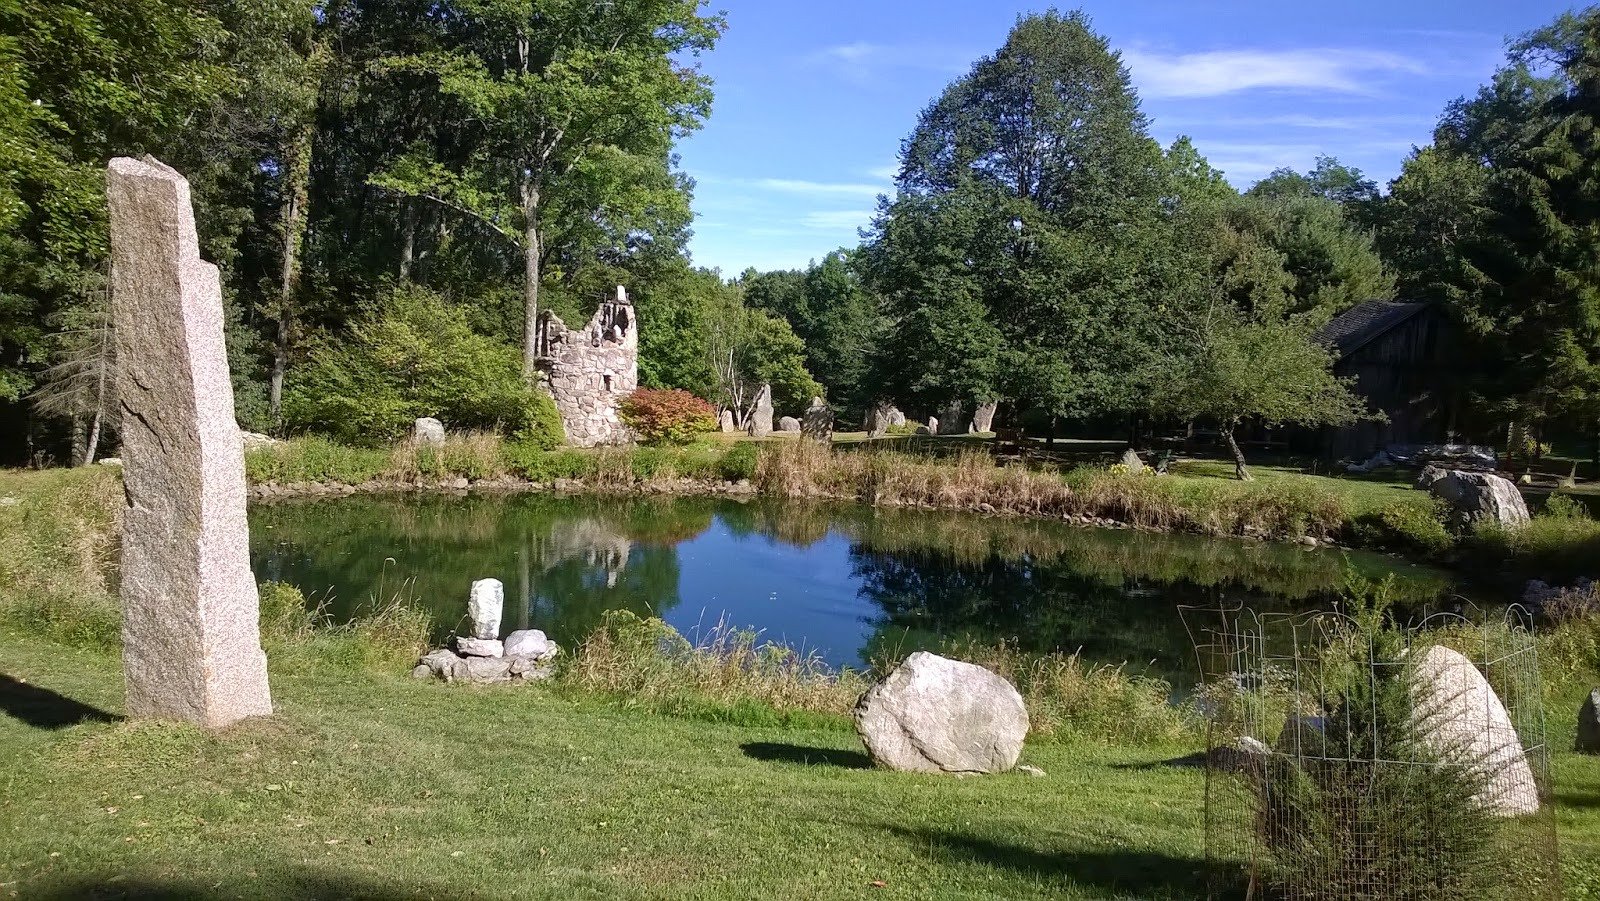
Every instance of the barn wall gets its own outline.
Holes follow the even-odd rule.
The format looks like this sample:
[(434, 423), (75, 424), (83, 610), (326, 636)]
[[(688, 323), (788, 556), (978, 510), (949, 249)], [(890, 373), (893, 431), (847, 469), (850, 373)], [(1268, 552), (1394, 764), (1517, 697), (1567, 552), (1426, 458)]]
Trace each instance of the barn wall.
[(1367, 400), (1370, 407), (1388, 414), (1388, 422), (1362, 422), (1346, 428), (1329, 430), (1324, 450), (1329, 457), (1363, 459), (1389, 444), (1439, 443), (1449, 438), (1452, 371), (1447, 350), (1452, 342), (1449, 322), (1437, 310), (1425, 310), (1361, 347), (1337, 363), (1335, 370), (1342, 377), (1354, 377), (1356, 392)]

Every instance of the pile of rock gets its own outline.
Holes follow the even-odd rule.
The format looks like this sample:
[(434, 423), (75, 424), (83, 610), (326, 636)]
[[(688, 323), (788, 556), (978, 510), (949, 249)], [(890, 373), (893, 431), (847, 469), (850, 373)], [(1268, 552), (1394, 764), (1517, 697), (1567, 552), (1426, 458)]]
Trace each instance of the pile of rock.
[(440, 678), (447, 682), (464, 681), (477, 683), (530, 682), (548, 679), (554, 672), (553, 662), (561, 649), (540, 630), (533, 629), (514, 631), (503, 639), (499, 638), (504, 602), (504, 585), (498, 579), (484, 579), (473, 583), (469, 604), (469, 613), (472, 623), (469, 634), (455, 638), (455, 649), (439, 648), (420, 658), (412, 674), (417, 678)]

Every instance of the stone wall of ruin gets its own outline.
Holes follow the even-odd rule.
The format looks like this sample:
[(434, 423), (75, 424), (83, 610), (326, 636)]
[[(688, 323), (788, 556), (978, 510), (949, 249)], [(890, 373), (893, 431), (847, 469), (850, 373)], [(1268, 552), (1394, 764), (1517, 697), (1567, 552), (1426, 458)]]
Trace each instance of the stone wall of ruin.
[(569, 444), (582, 447), (626, 443), (632, 436), (617, 411), (621, 400), (637, 388), (638, 324), (634, 308), (620, 286), (615, 298), (603, 303), (583, 330), (569, 329), (559, 317), (547, 312), (542, 319), (539, 352), (544, 383), (552, 395), (563, 422)]

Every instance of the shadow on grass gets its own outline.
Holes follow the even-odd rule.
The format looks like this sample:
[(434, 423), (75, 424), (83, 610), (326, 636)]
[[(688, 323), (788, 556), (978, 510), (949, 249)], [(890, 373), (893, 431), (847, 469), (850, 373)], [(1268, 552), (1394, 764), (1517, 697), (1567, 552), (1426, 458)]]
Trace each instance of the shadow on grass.
[(1197, 769), (1205, 768), (1207, 760), (1206, 752), (1199, 751), (1186, 755), (1162, 760), (1133, 763), (1119, 763), (1110, 765), (1115, 769), (1141, 771), (1145, 771), (1172, 768)]
[(864, 752), (856, 751), (800, 746), (782, 743), (751, 742), (741, 745), (741, 749), (746, 756), (761, 761), (794, 763), (805, 765), (822, 765), (853, 769), (868, 769), (872, 767), (871, 759)]
[(116, 722), (122, 718), (101, 709), (72, 699), (55, 692), (0, 673), (0, 710), (9, 715), (35, 728), (50, 730), (60, 729), (86, 722)]
[(1034, 879), (1055, 880), (1081, 888), (1091, 888), (1112, 898), (1165, 899), (1195, 899), (1207, 897), (1208, 883), (1206, 864), (1199, 858), (1182, 857), (1155, 851), (1119, 850), (1054, 852), (963, 833), (884, 826), (889, 831), (910, 840), (946, 861), (980, 864), (1009, 870)]
[(30, 891), (26, 896), (39, 901), (207, 901), (224, 898), (292, 898), (298, 901), (334, 901), (339, 898), (354, 901), (399, 901), (403, 899), (454, 897), (463, 896), (459, 890), (436, 885), (408, 885), (400, 880), (377, 882), (364, 877), (344, 873), (301, 872), (290, 874), (273, 874), (268, 877), (220, 885), (177, 879), (158, 879), (142, 877), (120, 877), (75, 879)]

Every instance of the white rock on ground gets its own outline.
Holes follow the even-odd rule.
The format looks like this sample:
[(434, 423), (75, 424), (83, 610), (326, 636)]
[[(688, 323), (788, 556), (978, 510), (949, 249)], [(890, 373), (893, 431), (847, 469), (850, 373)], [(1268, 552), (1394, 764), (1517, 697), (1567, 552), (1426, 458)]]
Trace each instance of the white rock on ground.
[(866, 692), (855, 707), (855, 725), (874, 762), (891, 769), (933, 773), (999, 773), (1016, 766), (1030, 724), (1021, 695), (1007, 680), (982, 667), (924, 652), (913, 653), (883, 681)]
[(552, 655), (555, 646), (541, 629), (514, 631), (504, 639), (504, 652), (506, 657), (532, 657), (540, 660)]
[(441, 421), (431, 417), (416, 418), (414, 425), (413, 439), (416, 444), (422, 446), (435, 446), (442, 445), (445, 440), (445, 430)]
[(1497, 815), (1513, 816), (1537, 812), (1540, 805), (1537, 784), (1518, 735), (1503, 702), (1470, 659), (1451, 649), (1438, 644), (1425, 651), (1415, 670), (1414, 701), (1423, 731), (1422, 740), (1439, 756), (1479, 769), (1488, 786), (1476, 799)]

